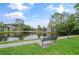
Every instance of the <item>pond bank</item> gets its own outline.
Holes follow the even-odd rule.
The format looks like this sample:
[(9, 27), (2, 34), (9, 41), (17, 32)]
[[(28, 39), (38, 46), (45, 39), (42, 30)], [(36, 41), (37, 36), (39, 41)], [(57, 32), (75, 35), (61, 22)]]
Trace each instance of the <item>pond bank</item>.
[(19, 46), (15, 47), (7, 48), (1, 48), (0, 51), (0, 55), (79, 55), (79, 35), (78, 37), (74, 37), (69, 39), (69, 40), (64, 39), (60, 40), (62, 39), (56, 41), (56, 44), (53, 45), (47, 48), (42, 48), (37, 44), (32, 44)]
[[(38, 40), (29, 40), (27, 41), (23, 41), (11, 42), (7, 43), (9, 42), (2, 44), (0, 44), (0, 48), (5, 48), (18, 46), (22, 45), (26, 45), (36, 43), (41, 42)], [(66, 36), (61, 36), (63, 37), (58, 37), (58, 39), (64, 39), (68, 37)], [(71, 36), (70, 35), (70, 39), (72, 37), (76, 37), (79, 36), (79, 35), (73, 35)]]

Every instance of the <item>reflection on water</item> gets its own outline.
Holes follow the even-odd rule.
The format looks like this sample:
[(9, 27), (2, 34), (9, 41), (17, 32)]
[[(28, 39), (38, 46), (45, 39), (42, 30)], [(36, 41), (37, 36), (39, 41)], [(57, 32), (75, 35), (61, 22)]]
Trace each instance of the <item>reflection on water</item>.
[(11, 41), (24, 40), (32, 40), (39, 39), (43, 38), (43, 36), (33, 33), (24, 33), (14, 34), (11, 33), (7, 34), (0, 34), (0, 41)]

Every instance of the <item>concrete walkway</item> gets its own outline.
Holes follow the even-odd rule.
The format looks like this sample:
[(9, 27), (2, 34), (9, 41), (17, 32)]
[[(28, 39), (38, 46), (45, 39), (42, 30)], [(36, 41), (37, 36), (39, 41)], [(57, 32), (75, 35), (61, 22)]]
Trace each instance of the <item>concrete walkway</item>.
[(20, 42), (10, 43), (4, 44), (0, 44), (0, 48), (5, 48), (18, 46), (22, 45), (26, 45), (31, 44), (37, 42), (35, 41), (23, 41), (25, 42)]
[[(66, 39), (68, 37), (66, 36), (62, 36), (58, 37), (58, 39)], [(72, 35), (70, 36), (69, 37), (69, 38), (79, 36), (79, 35)]]

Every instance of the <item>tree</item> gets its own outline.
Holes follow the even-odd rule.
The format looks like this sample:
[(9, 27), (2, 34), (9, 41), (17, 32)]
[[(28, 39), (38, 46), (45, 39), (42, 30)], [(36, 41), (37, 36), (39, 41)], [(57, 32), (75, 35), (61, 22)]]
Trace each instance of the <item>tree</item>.
[(75, 14), (70, 14), (63, 12), (64, 13), (59, 14), (61, 13), (56, 13), (51, 16), (51, 18), (53, 21), (52, 20), (52, 25), (54, 25), (53, 29), (54, 27), (57, 31), (59, 35), (65, 35), (66, 34), (69, 39), (69, 34), (70, 36), (71, 32), (73, 32), (75, 27), (76, 27), (77, 24), (79, 24), (79, 22), (76, 21), (76, 19)]
[[(54, 25), (53, 29), (54, 27), (56, 31), (60, 34), (63, 32), (64, 33), (65, 33), (64, 30), (65, 32), (64, 26), (65, 28), (64, 22), (68, 19), (69, 15), (68, 13), (62, 12), (64, 13), (59, 14), (61, 13), (56, 13), (51, 16), (51, 18), (53, 21), (52, 20), (52, 25)], [(61, 32), (61, 31), (62, 31), (62, 32)]]
[(53, 14), (55, 15), (51, 15), (50, 23), (52, 30), (56, 30), (54, 31), (58, 32), (57, 24), (58, 25), (60, 21), (60, 14), (58, 13)]
[(2, 27), (4, 27), (4, 23), (2, 22), (0, 22), (0, 29), (1, 31), (5, 29)]
[(31, 26), (27, 25), (23, 25), (23, 26), (22, 30), (26, 31), (27, 30), (32, 30)]
[(75, 16), (77, 21), (78, 21), (79, 24), (79, 3), (77, 3), (74, 7), (76, 10)]
[(64, 28), (66, 29), (68, 38), (69, 38), (70, 33), (73, 31), (76, 23), (75, 16), (74, 14), (71, 14), (65, 24), (66, 27)]
[(79, 3), (77, 3), (74, 7), (77, 11), (78, 14), (79, 12)]
[(42, 34), (41, 30), (42, 32), (42, 29), (40, 25), (38, 25), (37, 32), (38, 38), (39, 40)]
[(75, 27), (74, 29), (75, 33), (76, 31), (78, 35), (79, 33), (79, 3), (77, 3), (74, 7), (76, 10), (75, 17), (77, 22)]
[[(44, 27), (43, 25), (42, 31), (46, 31), (45, 25)], [(45, 39), (46, 34), (47, 33), (44, 33), (42, 34)]]

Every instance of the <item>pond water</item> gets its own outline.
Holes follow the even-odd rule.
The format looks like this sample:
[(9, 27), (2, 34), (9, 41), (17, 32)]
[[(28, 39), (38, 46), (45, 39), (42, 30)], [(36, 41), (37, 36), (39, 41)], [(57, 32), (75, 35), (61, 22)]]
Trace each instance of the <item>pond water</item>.
[(42, 39), (44, 37), (39, 35), (38, 35), (34, 33), (22, 33), (14, 34), (10, 33), (8, 34), (0, 34), (0, 41), (8, 41), (6, 42), (12, 41), (25, 40), (35, 40)]

